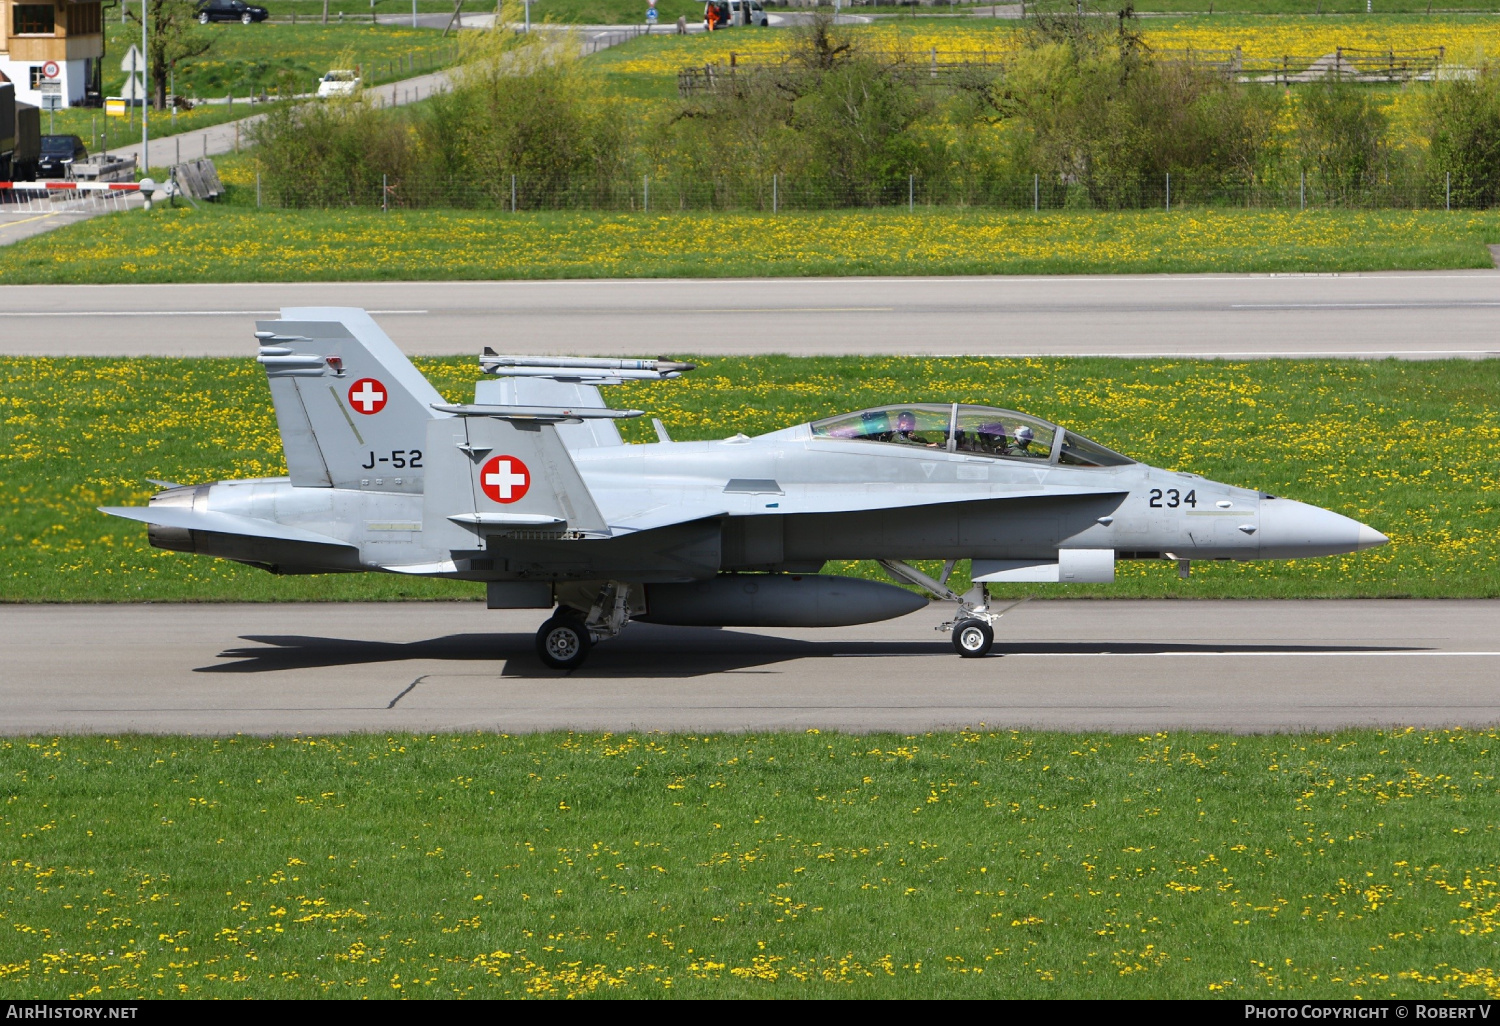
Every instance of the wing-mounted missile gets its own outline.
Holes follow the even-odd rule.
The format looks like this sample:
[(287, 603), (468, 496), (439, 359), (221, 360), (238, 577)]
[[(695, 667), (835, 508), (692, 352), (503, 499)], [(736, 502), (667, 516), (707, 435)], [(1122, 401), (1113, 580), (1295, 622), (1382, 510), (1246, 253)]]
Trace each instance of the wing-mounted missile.
[[(543, 406), (578, 410), (606, 408), (598, 387), (628, 381), (656, 381), (674, 379), (695, 368), (694, 364), (657, 359), (633, 359), (511, 356), (498, 354), (486, 346), (480, 358), (481, 370), (492, 379), (476, 383), (475, 403), (508, 406)], [(586, 419), (582, 418), (563, 421), (558, 433), (568, 450), (624, 444), (610, 418)]]
[(630, 359), (508, 356), (498, 354), (486, 346), (480, 358), (481, 369), (487, 374), (509, 377), (533, 377), (598, 385), (620, 384), (627, 380), (665, 380), (680, 377), (682, 373), (696, 369), (696, 364), (658, 359)]

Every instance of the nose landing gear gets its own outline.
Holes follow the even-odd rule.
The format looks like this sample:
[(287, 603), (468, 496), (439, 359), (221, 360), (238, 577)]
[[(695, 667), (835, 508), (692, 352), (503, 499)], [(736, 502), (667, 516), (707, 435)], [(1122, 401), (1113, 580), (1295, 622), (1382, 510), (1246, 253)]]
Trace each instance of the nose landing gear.
[(997, 610), (992, 609), (985, 585), (977, 584), (966, 594), (961, 596), (947, 585), (956, 561), (951, 559), (945, 562), (941, 577), (935, 580), (905, 562), (881, 559), (880, 564), (892, 577), (917, 586), (940, 600), (955, 602), (960, 606), (957, 617), (934, 628), (939, 631), (951, 631), (952, 644), (961, 658), (979, 658), (988, 654), (994, 642), (994, 625), (1005, 613), (1028, 600), (1024, 598)]

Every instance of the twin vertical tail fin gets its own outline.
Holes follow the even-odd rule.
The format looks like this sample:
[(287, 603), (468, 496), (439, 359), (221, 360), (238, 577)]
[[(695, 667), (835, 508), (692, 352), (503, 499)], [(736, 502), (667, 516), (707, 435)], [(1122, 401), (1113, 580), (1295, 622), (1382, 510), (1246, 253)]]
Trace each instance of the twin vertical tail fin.
[(266, 369), (292, 485), (307, 487), (332, 487), (404, 492), (423, 492), (428, 421), (445, 416), (431, 408), (444, 399), (364, 310), (354, 307), (283, 308), (281, 320), (257, 322), (258, 360)]

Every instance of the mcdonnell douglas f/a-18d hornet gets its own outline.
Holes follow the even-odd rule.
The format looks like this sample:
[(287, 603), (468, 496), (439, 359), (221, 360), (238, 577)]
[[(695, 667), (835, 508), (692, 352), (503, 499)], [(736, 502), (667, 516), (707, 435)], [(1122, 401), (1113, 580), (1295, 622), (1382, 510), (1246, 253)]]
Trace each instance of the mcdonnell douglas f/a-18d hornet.
[[(624, 444), (613, 421), (642, 412), (607, 408), (598, 386), (678, 377), (693, 365), (659, 360), (505, 357), (485, 349), (473, 404), (447, 403), (362, 309), (287, 308), (279, 321), (258, 322), (259, 361), (267, 370), (289, 476), (170, 487), (141, 507), (107, 507), (104, 512), (145, 522), (155, 547), (226, 558), (286, 574), (371, 571), (484, 581), (490, 608), (556, 609), (536, 633), (537, 654), (551, 668), (576, 668), (594, 645), (634, 620), (671, 625), (787, 627), (851, 625), (901, 616), (926, 606), (925, 596), (890, 584), (821, 574), (827, 560), (874, 559), (894, 578), (957, 606), (945, 629), (961, 657), (986, 655), (1001, 613), (988, 599), (988, 582), (1108, 582), (1119, 559), (1169, 559), (1185, 574), (1193, 561), (1316, 557), (1384, 545), (1386, 536), (1341, 514), (1268, 494), (1142, 464), (1056, 424), (1007, 409), (952, 403), (904, 403), (839, 415), (753, 437), (737, 434), (715, 441), (672, 442), (659, 420), (655, 444)], [(972, 560), (973, 589), (960, 596), (948, 584), (960, 559)], [(936, 579), (909, 565), (913, 560), (943, 561)]]

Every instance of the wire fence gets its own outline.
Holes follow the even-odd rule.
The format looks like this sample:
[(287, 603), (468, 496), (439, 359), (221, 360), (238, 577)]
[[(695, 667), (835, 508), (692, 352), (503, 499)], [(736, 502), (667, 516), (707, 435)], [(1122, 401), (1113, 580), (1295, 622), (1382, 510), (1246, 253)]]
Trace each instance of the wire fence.
[(537, 177), (503, 174), (481, 181), (432, 181), (392, 175), (332, 182), (256, 182), (258, 204), (290, 208), (371, 207), (392, 210), (444, 208), (513, 211), (752, 211), (765, 212), (864, 209), (968, 208), (1017, 211), (1182, 209), (1187, 207), (1258, 210), (1345, 209), (1487, 209), (1500, 203), (1500, 183), (1439, 172), (1416, 178), (1388, 180), (1350, 180), (1311, 173), (1276, 181), (1177, 173), (1078, 182), (1040, 174), (995, 178), (904, 176), (862, 181), (779, 174), (716, 180), (680, 174), (597, 177)]
[[(1475, 77), (1475, 68), (1445, 63), (1446, 48), (1436, 47), (1413, 50), (1365, 50), (1341, 46), (1325, 54), (1246, 55), (1242, 50), (1154, 49), (1151, 56), (1160, 62), (1190, 64), (1234, 82), (1282, 86), (1329, 81), (1358, 84), (1384, 85)], [(912, 85), (950, 88), (1002, 79), (1015, 53), (1013, 49), (957, 50), (932, 47), (926, 50), (868, 50), (891, 76)], [(791, 53), (741, 55), (731, 50), (728, 58), (678, 70), (678, 93), (681, 98), (738, 89), (775, 76), (794, 64)]]

